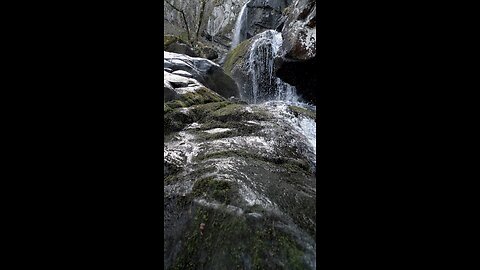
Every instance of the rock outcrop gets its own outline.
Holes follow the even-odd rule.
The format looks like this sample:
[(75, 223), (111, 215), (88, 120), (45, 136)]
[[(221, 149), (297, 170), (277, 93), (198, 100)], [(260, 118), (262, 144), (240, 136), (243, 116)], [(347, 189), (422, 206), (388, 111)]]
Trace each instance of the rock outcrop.
[[(245, 23), (241, 30), (242, 36), (240, 41), (250, 38), (269, 29), (276, 29), (283, 19), (282, 15), (288, 6), (291, 4), (292, 0), (212, 0), (206, 2), (204, 14), (208, 14), (201, 25), (199, 41), (207, 45), (217, 53), (217, 57), (208, 57), (197, 52), (197, 56), (213, 59), (219, 63), (223, 63), (224, 58), (228, 51), (231, 47), (235, 29), (236, 20), (243, 6), (247, 3), (246, 18)], [(186, 38), (186, 29), (182, 14), (165, 4), (164, 14), (165, 22), (164, 32), (181, 36)], [(191, 37), (194, 35), (199, 22), (200, 6), (197, 1), (181, 0), (168, 0), (174, 5), (184, 11), (189, 28)], [(170, 50), (179, 53), (182, 49)]]
[[(247, 0), (210, 0), (206, 2), (204, 14), (206, 14), (199, 30), (199, 41), (216, 51), (217, 55), (215, 62), (221, 62), (229, 49), (233, 34), (233, 29), (240, 9)], [(187, 37), (185, 24), (182, 15), (167, 4), (165, 4), (164, 13), (164, 33), (173, 34), (178, 36)], [(195, 35), (199, 21), (200, 7), (199, 1), (183, 0), (169, 0), (170, 3), (184, 11), (192, 38)]]
[(288, 12), (286, 12), (285, 21), (282, 31), (283, 43), (280, 49), (280, 55), (276, 60), (276, 75), (286, 82), (295, 86), (301, 95), (308, 100), (315, 103), (316, 102), (315, 93), (318, 82), (315, 68), (316, 56), (316, 0), (296, 0), (288, 8)]
[(275, 29), (279, 23), (282, 16), (283, 11), (293, 0), (251, 0), (247, 5), (248, 10), (247, 13), (248, 14), (246, 22), (246, 34), (245, 38), (250, 38), (258, 34), (270, 29)]
[[(203, 86), (208, 88), (222, 96), (227, 98), (232, 97), (239, 97), (239, 92), (234, 80), (231, 77), (224, 73), (223, 69), (217, 64), (207, 59), (203, 58), (191, 57), (184, 55), (164, 51), (164, 98), (170, 98), (175, 96), (168, 86), (165, 82), (175, 85), (176, 83), (181, 88), (186, 87), (190, 84), (194, 87), (198, 87)], [(183, 76), (183, 81), (179, 81), (179, 76)], [(168, 81), (172, 78), (177, 81)]]
[(251, 103), (257, 103), (269, 100), (297, 101), (296, 89), (275, 76), (274, 71), (274, 60), (282, 43), (282, 38), (281, 33), (271, 30), (267, 30), (241, 43), (227, 55), (224, 65), (225, 72), (234, 78), (240, 91), (241, 98)]
[(231, 266), (242, 269), (315, 269), (316, 246), (315, 209), (316, 184), (314, 167), (315, 163), (315, 121), (305, 109), (289, 107), (281, 103), (273, 103), (258, 105), (249, 105), (225, 99), (207, 88), (198, 86), (192, 78), (178, 78), (169, 74), (181, 89), (187, 87), (190, 91), (176, 91), (177, 95), (164, 105), (164, 263), (165, 269), (224, 269)]

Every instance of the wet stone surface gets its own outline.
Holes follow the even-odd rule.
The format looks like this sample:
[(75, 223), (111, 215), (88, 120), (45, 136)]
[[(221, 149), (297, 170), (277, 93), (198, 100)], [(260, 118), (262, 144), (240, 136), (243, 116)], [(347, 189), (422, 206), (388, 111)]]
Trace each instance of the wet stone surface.
[(164, 201), (164, 237), (165, 241), (164, 264), (167, 269), (224, 269), (224, 265), (231, 265), (233, 269), (315, 269), (315, 245), (315, 198), (316, 194), (314, 129), (315, 121), (308, 112), (310, 108), (297, 109), (281, 102), (248, 105), (211, 95), (209, 88), (183, 94), (190, 95), (188, 99), (180, 95), (175, 99), (164, 104), (164, 121), (168, 122), (164, 136)]

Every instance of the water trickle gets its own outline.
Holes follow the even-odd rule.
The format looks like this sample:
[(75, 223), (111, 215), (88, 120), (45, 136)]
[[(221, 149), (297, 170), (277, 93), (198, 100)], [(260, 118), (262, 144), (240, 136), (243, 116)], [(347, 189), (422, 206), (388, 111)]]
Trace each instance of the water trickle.
[(245, 39), (245, 24), (248, 13), (247, 8), (248, 0), (242, 7), (238, 17), (235, 24), (234, 33), (231, 46), (232, 49), (236, 47), (239, 43)]

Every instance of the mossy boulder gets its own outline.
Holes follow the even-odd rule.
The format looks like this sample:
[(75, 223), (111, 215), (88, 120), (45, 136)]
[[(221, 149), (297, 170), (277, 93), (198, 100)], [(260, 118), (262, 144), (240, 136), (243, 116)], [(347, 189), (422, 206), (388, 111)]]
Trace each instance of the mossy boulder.
[(243, 63), (243, 60), (248, 51), (249, 47), (251, 44), (251, 39), (247, 39), (241, 43), (227, 54), (226, 59), (223, 65), (226, 74), (230, 76), (232, 75), (232, 70), (235, 66)]
[(164, 102), (164, 124), (165, 134), (169, 134), (171, 132), (180, 130), (197, 119), (194, 114), (190, 113), (188, 109), (189, 108), (195, 105), (201, 105), (205, 104), (214, 103), (225, 102), (226, 100), (222, 97), (216, 93), (205, 87), (197, 87), (193, 91), (182, 94), (177, 94), (174, 100)]
[(219, 56), (218, 52), (211, 46), (205, 44), (201, 42), (197, 42), (194, 49), (195, 51), (200, 57), (205, 58), (210, 60), (214, 60), (218, 58)]
[(198, 57), (199, 56), (186, 41), (184, 41), (181, 37), (177, 36), (169, 35), (165, 35), (164, 38), (164, 51), (172, 52), (180, 54), (183, 54), (194, 57)]
[(164, 167), (166, 171), (164, 178), (164, 264), (166, 269), (223, 269), (227, 266), (232, 269), (315, 269), (315, 251), (316, 221), (315, 207), (316, 179), (305, 151), (311, 151), (306, 146), (301, 133), (292, 129), (290, 122), (283, 119), (282, 114), (290, 117), (310, 115), (307, 109), (283, 106), (285, 111), (278, 113), (278, 108), (259, 104), (245, 104), (235, 99), (227, 99), (207, 87), (176, 83), (178, 96), (164, 103)]
[[(189, 205), (189, 221), (183, 227), (183, 233), (176, 238), (165, 238), (165, 249), (170, 250), (179, 250), (175, 258), (169, 257), (168, 263), (169, 269), (225, 269), (226, 265), (230, 269), (310, 269), (311, 265), (305, 259), (305, 250), (290, 233), (281, 227), (282, 221), (257, 209), (240, 216), (231, 212), (225, 205), (216, 210), (194, 203)], [(203, 222), (204, 228), (201, 234), (199, 227)], [(178, 202), (185, 205), (183, 201)]]
[(302, 115), (310, 118), (316, 120), (316, 111), (312, 110), (311, 110), (297, 106), (289, 106), (290, 111), (296, 116), (298, 116)]

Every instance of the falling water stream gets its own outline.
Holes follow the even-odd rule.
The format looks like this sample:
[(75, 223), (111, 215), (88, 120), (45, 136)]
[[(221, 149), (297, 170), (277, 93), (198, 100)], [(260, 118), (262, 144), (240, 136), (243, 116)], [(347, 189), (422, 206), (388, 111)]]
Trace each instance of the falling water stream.
[[(297, 117), (288, 112), (288, 105), (294, 105), (309, 110), (315, 111), (317, 107), (302, 101), (298, 95), (295, 87), (283, 81), (274, 75), (275, 67), (275, 59), (278, 55), (283, 41), (281, 33), (274, 30), (267, 30), (255, 36), (248, 52), (245, 56), (247, 68), (248, 81), (241, 84), (241, 97), (246, 101), (253, 104), (262, 104), (262, 106), (267, 106), (270, 110), (282, 115), (296, 129), (306, 136), (313, 149), (316, 154), (316, 123), (314, 119), (303, 117), (301, 116)], [(233, 44), (232, 49), (236, 46), (241, 39), (241, 33), (245, 32), (245, 19), (247, 12), (247, 2), (242, 8), (235, 26)]]
[(246, 22), (246, 19), (248, 15), (247, 7), (248, 1), (242, 6), (242, 7), (238, 17), (235, 25), (231, 48), (235, 48), (245, 37), (245, 34), (241, 31), (245, 28), (244, 26)]

